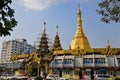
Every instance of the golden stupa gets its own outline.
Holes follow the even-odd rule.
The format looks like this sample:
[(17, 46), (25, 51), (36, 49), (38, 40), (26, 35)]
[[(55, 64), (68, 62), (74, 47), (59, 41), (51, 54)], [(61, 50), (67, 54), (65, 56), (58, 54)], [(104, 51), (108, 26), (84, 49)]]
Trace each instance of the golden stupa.
[(70, 48), (73, 49), (77, 49), (79, 47), (81, 49), (90, 49), (90, 46), (88, 40), (83, 31), (82, 26), (81, 13), (80, 8), (78, 8), (77, 15), (78, 16), (77, 19), (77, 28), (76, 33), (71, 42)]

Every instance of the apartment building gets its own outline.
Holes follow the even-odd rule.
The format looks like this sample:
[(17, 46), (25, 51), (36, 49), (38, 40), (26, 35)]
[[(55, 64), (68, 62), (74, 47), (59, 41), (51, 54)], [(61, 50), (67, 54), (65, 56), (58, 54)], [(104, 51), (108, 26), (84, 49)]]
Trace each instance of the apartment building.
[(13, 54), (21, 54), (26, 53), (27, 54), (31, 53), (34, 49), (34, 47), (32, 45), (28, 44), (26, 39), (14, 39), (16, 40), (11, 40), (3, 42), (2, 44), (1, 57), (1, 61), (0, 62), (3, 63), (9, 63), (10, 62), (10, 58), (12, 55)]

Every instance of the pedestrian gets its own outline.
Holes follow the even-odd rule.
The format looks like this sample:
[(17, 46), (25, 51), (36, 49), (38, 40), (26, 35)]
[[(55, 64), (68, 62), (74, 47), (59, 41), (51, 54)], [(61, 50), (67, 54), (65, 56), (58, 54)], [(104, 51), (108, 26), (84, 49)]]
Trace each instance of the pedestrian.
[(97, 80), (97, 74), (95, 74), (94, 80)]

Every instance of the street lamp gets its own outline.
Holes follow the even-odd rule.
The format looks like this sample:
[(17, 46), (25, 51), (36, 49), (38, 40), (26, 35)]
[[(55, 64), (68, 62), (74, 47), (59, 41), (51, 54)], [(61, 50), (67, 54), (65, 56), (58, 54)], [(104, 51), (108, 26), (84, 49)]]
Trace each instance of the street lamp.
[(116, 62), (115, 57), (116, 59), (115, 55), (115, 53), (113, 57), (114, 59), (114, 69), (113, 76), (116, 76)]
[(40, 74), (39, 76), (40, 72), (39, 74), (40, 71), (40, 67), (39, 69), (40, 65), (39, 67), (40, 63), (40, 61), (38, 61), (38, 74), (37, 74), (39, 78)]

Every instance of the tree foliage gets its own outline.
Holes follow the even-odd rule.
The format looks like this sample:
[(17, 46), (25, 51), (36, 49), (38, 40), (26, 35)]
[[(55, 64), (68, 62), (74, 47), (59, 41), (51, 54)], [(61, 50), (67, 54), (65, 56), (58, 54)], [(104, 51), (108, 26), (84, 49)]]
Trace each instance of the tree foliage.
[(11, 31), (13, 31), (13, 29), (17, 24), (17, 22), (14, 17), (14, 9), (13, 9), (9, 6), (12, 2), (12, 0), (0, 0), (0, 36), (4, 36), (11, 35), (10, 32)]
[(97, 9), (97, 13), (101, 15), (102, 16), (101, 21), (108, 23), (112, 22), (110, 21), (116, 22), (114, 23), (120, 22), (120, 0), (103, 0), (99, 3), (98, 4), (99, 9)]

